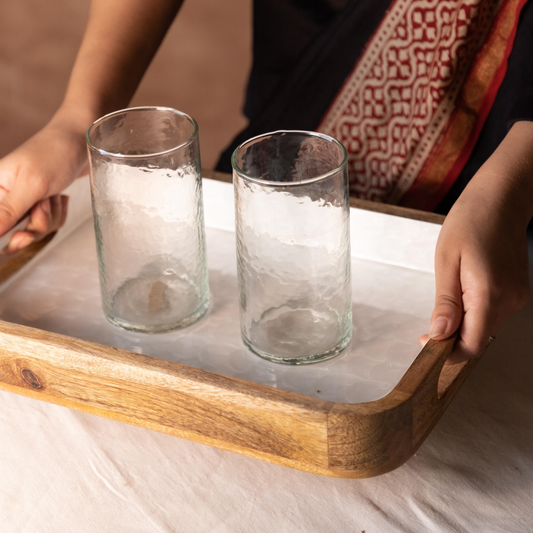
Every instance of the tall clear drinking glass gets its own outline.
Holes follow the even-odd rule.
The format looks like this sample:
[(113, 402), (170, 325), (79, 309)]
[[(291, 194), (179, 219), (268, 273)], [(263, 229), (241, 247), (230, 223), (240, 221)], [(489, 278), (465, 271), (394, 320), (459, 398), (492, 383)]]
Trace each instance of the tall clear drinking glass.
[(209, 295), (205, 249), (200, 156), (197, 124), (190, 116), (169, 108), (155, 107), (139, 107), (114, 112), (96, 121), (87, 132), (93, 208), (103, 306), (106, 318), (112, 323), (125, 329), (149, 333), (170, 331), (192, 324), (206, 312), (209, 304)]
[(301, 364), (321, 361), (335, 356), (349, 344), (352, 332), (349, 217), (349, 202), (346, 149), (336, 139), (318, 133), (298, 131), (280, 131), (256, 137), (240, 145), (235, 151), (232, 159), (236, 205), (236, 223), (241, 329), (244, 342), (255, 354), (272, 361), (290, 364)]

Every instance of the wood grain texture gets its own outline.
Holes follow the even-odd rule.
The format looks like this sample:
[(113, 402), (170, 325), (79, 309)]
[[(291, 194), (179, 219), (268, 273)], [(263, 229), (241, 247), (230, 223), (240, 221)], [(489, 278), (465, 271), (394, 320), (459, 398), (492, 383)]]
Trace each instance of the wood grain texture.
[(437, 224), (443, 224), (445, 217), (442, 215), (430, 212), (421, 211), (414, 209), (404, 207), (369, 201), (351, 197), (350, 200), (350, 206), (356, 208), (407, 218)]
[(272, 388), (236, 380), (169, 362), (30, 328), (6, 323), (0, 323), (0, 387), (7, 384), (10, 390), (62, 405), (180, 436), (195, 434), (194, 440), (225, 443), (234, 448), (247, 449), (249, 454), (257, 452), (286, 459), (310, 462), (318, 468), (327, 466), (326, 404), (294, 393), (285, 393), (282, 398)]
[[(475, 365), (475, 360), (452, 366), (443, 366), (457, 339), (428, 342), (394, 390), (380, 400), (361, 404), (344, 404), (325, 401), (192, 368), (182, 365), (56, 334), (0, 321), (0, 389), (53, 403), (96, 415), (166, 433), (286, 466), (328, 476), (355, 478), (375, 476), (397, 468), (416, 452)], [(21, 266), (37, 252), (38, 247), (26, 251), (17, 261)], [(210, 177), (231, 182), (231, 176), (211, 172)], [(401, 208), (387, 206), (390, 213), (402, 217)], [(16, 270), (13, 263), (0, 279), (5, 279)]]
[[(376, 202), (369, 201), (351, 197), (350, 200), (350, 206), (356, 208), (412, 219), (427, 222), (438, 224), (442, 224), (445, 218), (443, 215), (424, 211)], [(232, 175), (211, 170), (201, 170), (204, 177), (228, 183), (232, 183)]]
[(224, 173), (212, 170), (204, 169), (202, 169), (202, 176), (206, 178), (227, 183), (233, 183), (233, 178), (231, 174)]
[(466, 368), (453, 380), (445, 383), (439, 396), (438, 386), (442, 368), (456, 341), (457, 335), (444, 341), (429, 341), (394, 390), (382, 399), (364, 404), (335, 404), (328, 417), (329, 426), (328, 430), (330, 467), (343, 476), (348, 472), (358, 473), (355, 477), (368, 477), (385, 473), (398, 467), (414, 454), (439, 419), (451, 399), (468, 373)]
[(419, 447), (467, 375), (468, 366), (464, 366), (459, 374), (438, 389), (442, 366), (456, 339), (429, 342), (396, 388), (381, 400), (362, 404), (344, 404), (329, 402), (188, 367), (182, 365), (23, 326), (0, 322), (0, 388), (6, 390), (105, 417), (196, 441), (272, 462), (320, 474), (341, 477), (369, 477), (387, 472), (403, 464)]
[(26, 264), (40, 251), (52, 240), (56, 233), (52, 233), (40, 241), (33, 243), (22, 250), (14, 254), (10, 259), (0, 266), (0, 284), (6, 281)]

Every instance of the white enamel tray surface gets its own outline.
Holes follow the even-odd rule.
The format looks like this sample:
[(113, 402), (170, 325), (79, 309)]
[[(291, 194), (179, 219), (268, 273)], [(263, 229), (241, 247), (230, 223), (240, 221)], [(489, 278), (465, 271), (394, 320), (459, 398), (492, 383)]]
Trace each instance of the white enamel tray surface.
[(440, 225), (351, 208), (353, 312), (354, 334), (350, 345), (340, 356), (326, 362), (300, 366), (288, 366), (267, 362), (248, 351), (241, 342), (239, 325), (232, 185), (204, 178), (204, 198), (208, 263), (211, 295), (211, 306), (206, 316), (193, 326), (174, 333), (151, 335), (122, 331), (107, 322), (102, 314), (88, 179), (80, 179), (68, 189), (71, 200), (69, 218), (66, 225), (43, 251), (0, 288), (0, 319), (100, 343), (214, 372), (335, 402), (356, 403), (377, 400), (393, 389), (421, 350), (416, 338), (427, 332), (434, 298), (433, 256)]

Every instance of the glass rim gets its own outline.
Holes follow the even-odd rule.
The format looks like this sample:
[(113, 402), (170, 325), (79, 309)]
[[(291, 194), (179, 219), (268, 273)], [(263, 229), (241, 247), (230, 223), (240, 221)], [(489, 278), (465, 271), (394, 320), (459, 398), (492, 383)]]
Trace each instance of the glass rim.
[[(139, 159), (163, 156), (183, 148), (192, 142), (198, 134), (198, 125), (195, 119), (189, 115), (173, 108), (164, 106), (137, 106), (114, 111), (103, 116), (94, 121), (87, 130), (85, 137), (87, 145), (90, 149), (107, 156), (123, 159)], [(169, 149), (158, 152), (153, 152), (145, 154), (126, 154), (111, 152), (98, 147), (94, 145), (90, 138), (90, 134), (94, 129), (105, 121), (117, 115), (124, 114), (127, 112), (138, 112), (140, 111), (168, 111), (174, 114), (179, 115), (189, 120), (193, 126), (193, 131), (187, 140)]]
[[(326, 179), (338, 172), (347, 165), (348, 155), (346, 148), (340, 141), (333, 137), (319, 132), (303, 130), (277, 130), (275, 131), (266, 133), (255, 136), (241, 143), (234, 151), (231, 157), (231, 164), (233, 169), (239, 176), (248, 181), (263, 185), (274, 187), (296, 187), (306, 185)], [(238, 165), (236, 161), (236, 156), (238, 151), (248, 144), (259, 139), (279, 134), (295, 133), (304, 134), (310, 137), (317, 137), (339, 146), (343, 155), (342, 161), (334, 168), (326, 173), (305, 180), (290, 182), (283, 182), (266, 180), (251, 176), (242, 170)]]

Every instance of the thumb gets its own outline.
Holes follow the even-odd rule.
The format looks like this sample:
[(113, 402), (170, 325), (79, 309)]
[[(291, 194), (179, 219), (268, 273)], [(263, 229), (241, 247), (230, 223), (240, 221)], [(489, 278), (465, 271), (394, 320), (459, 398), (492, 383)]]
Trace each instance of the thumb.
[(17, 186), (15, 185), (12, 190), (3, 197), (0, 201), (0, 235), (2, 235), (14, 226), (40, 198), (34, 198), (29, 188)]
[(431, 323), (429, 331), (429, 339), (441, 340), (450, 337), (460, 326), (463, 316), (462, 289), (461, 285), (459, 263), (455, 264), (450, 264), (449, 260), (440, 264), (436, 260), (436, 291), (435, 306), (432, 314)]

